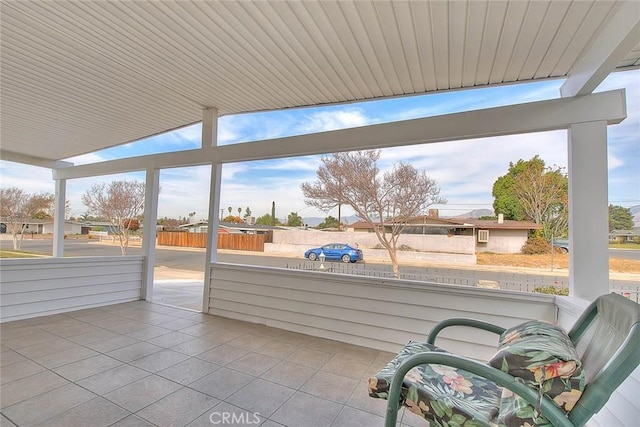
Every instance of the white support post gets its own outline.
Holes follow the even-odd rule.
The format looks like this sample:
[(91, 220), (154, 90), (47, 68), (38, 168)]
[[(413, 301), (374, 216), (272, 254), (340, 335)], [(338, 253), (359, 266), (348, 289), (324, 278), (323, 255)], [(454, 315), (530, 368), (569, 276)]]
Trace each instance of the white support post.
[(66, 210), (66, 179), (57, 179), (55, 181), (54, 222), (53, 245), (53, 257), (64, 257), (64, 230)]
[(144, 272), (142, 293), (141, 298), (147, 301), (153, 301), (153, 291), (156, 243), (156, 231), (159, 189), (159, 183), (160, 169), (147, 169), (146, 173), (144, 214), (142, 250), (145, 258), (144, 263)]
[(606, 121), (572, 124), (568, 131), (569, 221), (570, 266), (569, 277), (569, 287), (570, 295), (594, 301), (598, 296), (609, 293), (608, 214), (607, 126)]
[[(205, 269), (203, 291), (202, 311), (207, 314), (209, 310), (209, 293), (211, 278), (211, 267), (217, 258), (217, 234), (219, 222), (218, 214), (220, 203), (220, 194), (221, 184), (222, 164), (218, 162), (213, 162), (211, 168), (210, 194), (209, 203), (206, 254), (205, 257)], [(202, 134), (201, 148), (217, 147), (217, 134), (218, 110), (214, 108), (209, 108), (203, 111)]]

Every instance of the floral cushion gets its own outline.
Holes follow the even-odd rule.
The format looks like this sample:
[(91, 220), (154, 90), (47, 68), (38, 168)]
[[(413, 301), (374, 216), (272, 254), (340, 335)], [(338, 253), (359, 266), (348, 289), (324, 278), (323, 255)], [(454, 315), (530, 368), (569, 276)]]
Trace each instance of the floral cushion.
[[(429, 421), (432, 426), (495, 426), (502, 389), (492, 382), (480, 376), (455, 368), (443, 365), (419, 365), (410, 370), (404, 378), (401, 396), (401, 403), (417, 414)], [(370, 397), (387, 398), (392, 378), (398, 366), (413, 354), (429, 351), (446, 352), (436, 346), (425, 343), (410, 341), (400, 353), (377, 374), (369, 379), (368, 387)]]
[[(567, 413), (571, 410), (581, 395), (585, 385), (585, 380), (581, 362), (571, 341), (563, 329), (553, 324), (542, 321), (531, 321), (505, 331), (501, 336), (497, 353), (488, 362), (496, 368), (520, 378), (529, 386), (552, 398), (557, 405)], [(500, 402), (499, 423), (509, 426), (551, 425), (546, 419), (538, 414), (535, 408), (528, 404), (524, 400), (505, 389)]]

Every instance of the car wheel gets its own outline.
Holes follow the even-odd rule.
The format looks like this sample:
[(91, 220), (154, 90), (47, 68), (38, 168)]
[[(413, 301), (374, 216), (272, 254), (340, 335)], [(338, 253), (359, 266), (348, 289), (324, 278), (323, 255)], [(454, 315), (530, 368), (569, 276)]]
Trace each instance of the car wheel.
[(351, 262), (351, 258), (348, 254), (344, 254), (341, 258), (342, 262), (345, 263), (349, 263)]
[(308, 260), (314, 261), (318, 258), (317, 254), (313, 252), (311, 252), (308, 257), (310, 259)]

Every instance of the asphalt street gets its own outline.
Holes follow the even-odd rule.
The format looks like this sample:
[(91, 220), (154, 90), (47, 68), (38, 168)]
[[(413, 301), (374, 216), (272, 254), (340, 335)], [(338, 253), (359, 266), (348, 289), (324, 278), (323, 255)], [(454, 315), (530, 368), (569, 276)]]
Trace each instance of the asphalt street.
[[(432, 280), (443, 281), (452, 280), (448, 283), (472, 284), (480, 280), (507, 282), (529, 286), (552, 285), (567, 285), (566, 271), (543, 271), (539, 272), (499, 271), (495, 269), (447, 266), (411, 267), (400, 267), (404, 274), (415, 275), (416, 279), (427, 277)], [(315, 264), (301, 257), (269, 256), (222, 251), (218, 253), (218, 261), (253, 265), (261, 265), (274, 267), (310, 269), (317, 268)], [(204, 268), (205, 254), (203, 249), (169, 249), (160, 246), (156, 251), (156, 267), (162, 266), (171, 269), (198, 271), (202, 272)], [(120, 256), (120, 250), (118, 245), (69, 239), (65, 241), (65, 256)], [(371, 276), (382, 275), (390, 269), (389, 263), (369, 261), (362, 265), (346, 265), (339, 263), (326, 262), (327, 267), (335, 271), (349, 272), (348, 268), (359, 268)], [(52, 240), (25, 239), (22, 244), (22, 250), (48, 255), (52, 253)], [(640, 259), (640, 251), (610, 249), (610, 256), (618, 258)], [(129, 248), (128, 255), (142, 255), (141, 247), (134, 245)], [(638, 280), (614, 280), (619, 285), (637, 285)], [(12, 249), (12, 240), (0, 240), (0, 247), (4, 249)]]

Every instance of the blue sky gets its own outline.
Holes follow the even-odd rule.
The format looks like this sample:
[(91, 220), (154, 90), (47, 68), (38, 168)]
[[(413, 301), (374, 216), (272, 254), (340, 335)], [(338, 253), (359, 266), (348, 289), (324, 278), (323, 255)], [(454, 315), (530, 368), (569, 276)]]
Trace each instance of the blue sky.
[[(353, 127), (547, 99), (558, 98), (562, 79), (540, 82), (399, 98), (335, 106), (227, 116), (220, 117), (218, 140), (221, 145)], [(395, 162), (406, 161), (436, 179), (448, 204), (435, 206), (444, 217), (458, 215), (474, 209), (492, 208), (491, 188), (496, 179), (507, 172), (509, 163), (539, 155), (549, 165), (567, 166), (567, 137), (565, 131), (550, 132), (421, 145), (383, 150), (379, 165), (383, 170), (392, 167)], [(271, 202), (276, 201), (276, 215), (283, 220), (292, 211), (304, 217), (315, 216), (323, 217), (327, 214), (305, 206), (300, 189), (301, 182), (315, 181), (315, 172), (320, 163), (319, 155), (295, 158), (224, 165), (220, 207), (226, 210), (230, 205), (237, 214), (237, 207), (249, 207), (255, 217), (271, 212)], [(640, 70), (612, 74), (596, 91), (627, 88), (628, 118), (619, 125), (609, 127), (608, 155), (609, 169), (609, 202), (627, 207), (640, 204)], [(183, 217), (194, 211), (197, 219), (206, 218), (209, 189), (209, 167), (167, 169), (161, 172), (161, 191), (159, 203), (159, 217)], [(68, 160), (80, 164), (147, 154), (199, 148), (201, 126), (197, 124), (180, 130)], [(50, 170), (0, 161), (0, 185), (4, 187), (17, 186), (29, 192), (54, 190)], [(81, 195), (93, 182), (126, 179), (144, 180), (144, 173), (137, 173), (67, 181), (67, 196), (70, 201), (72, 215), (77, 216), (87, 211), (80, 201)], [(345, 217), (352, 212), (344, 207), (342, 213)]]

